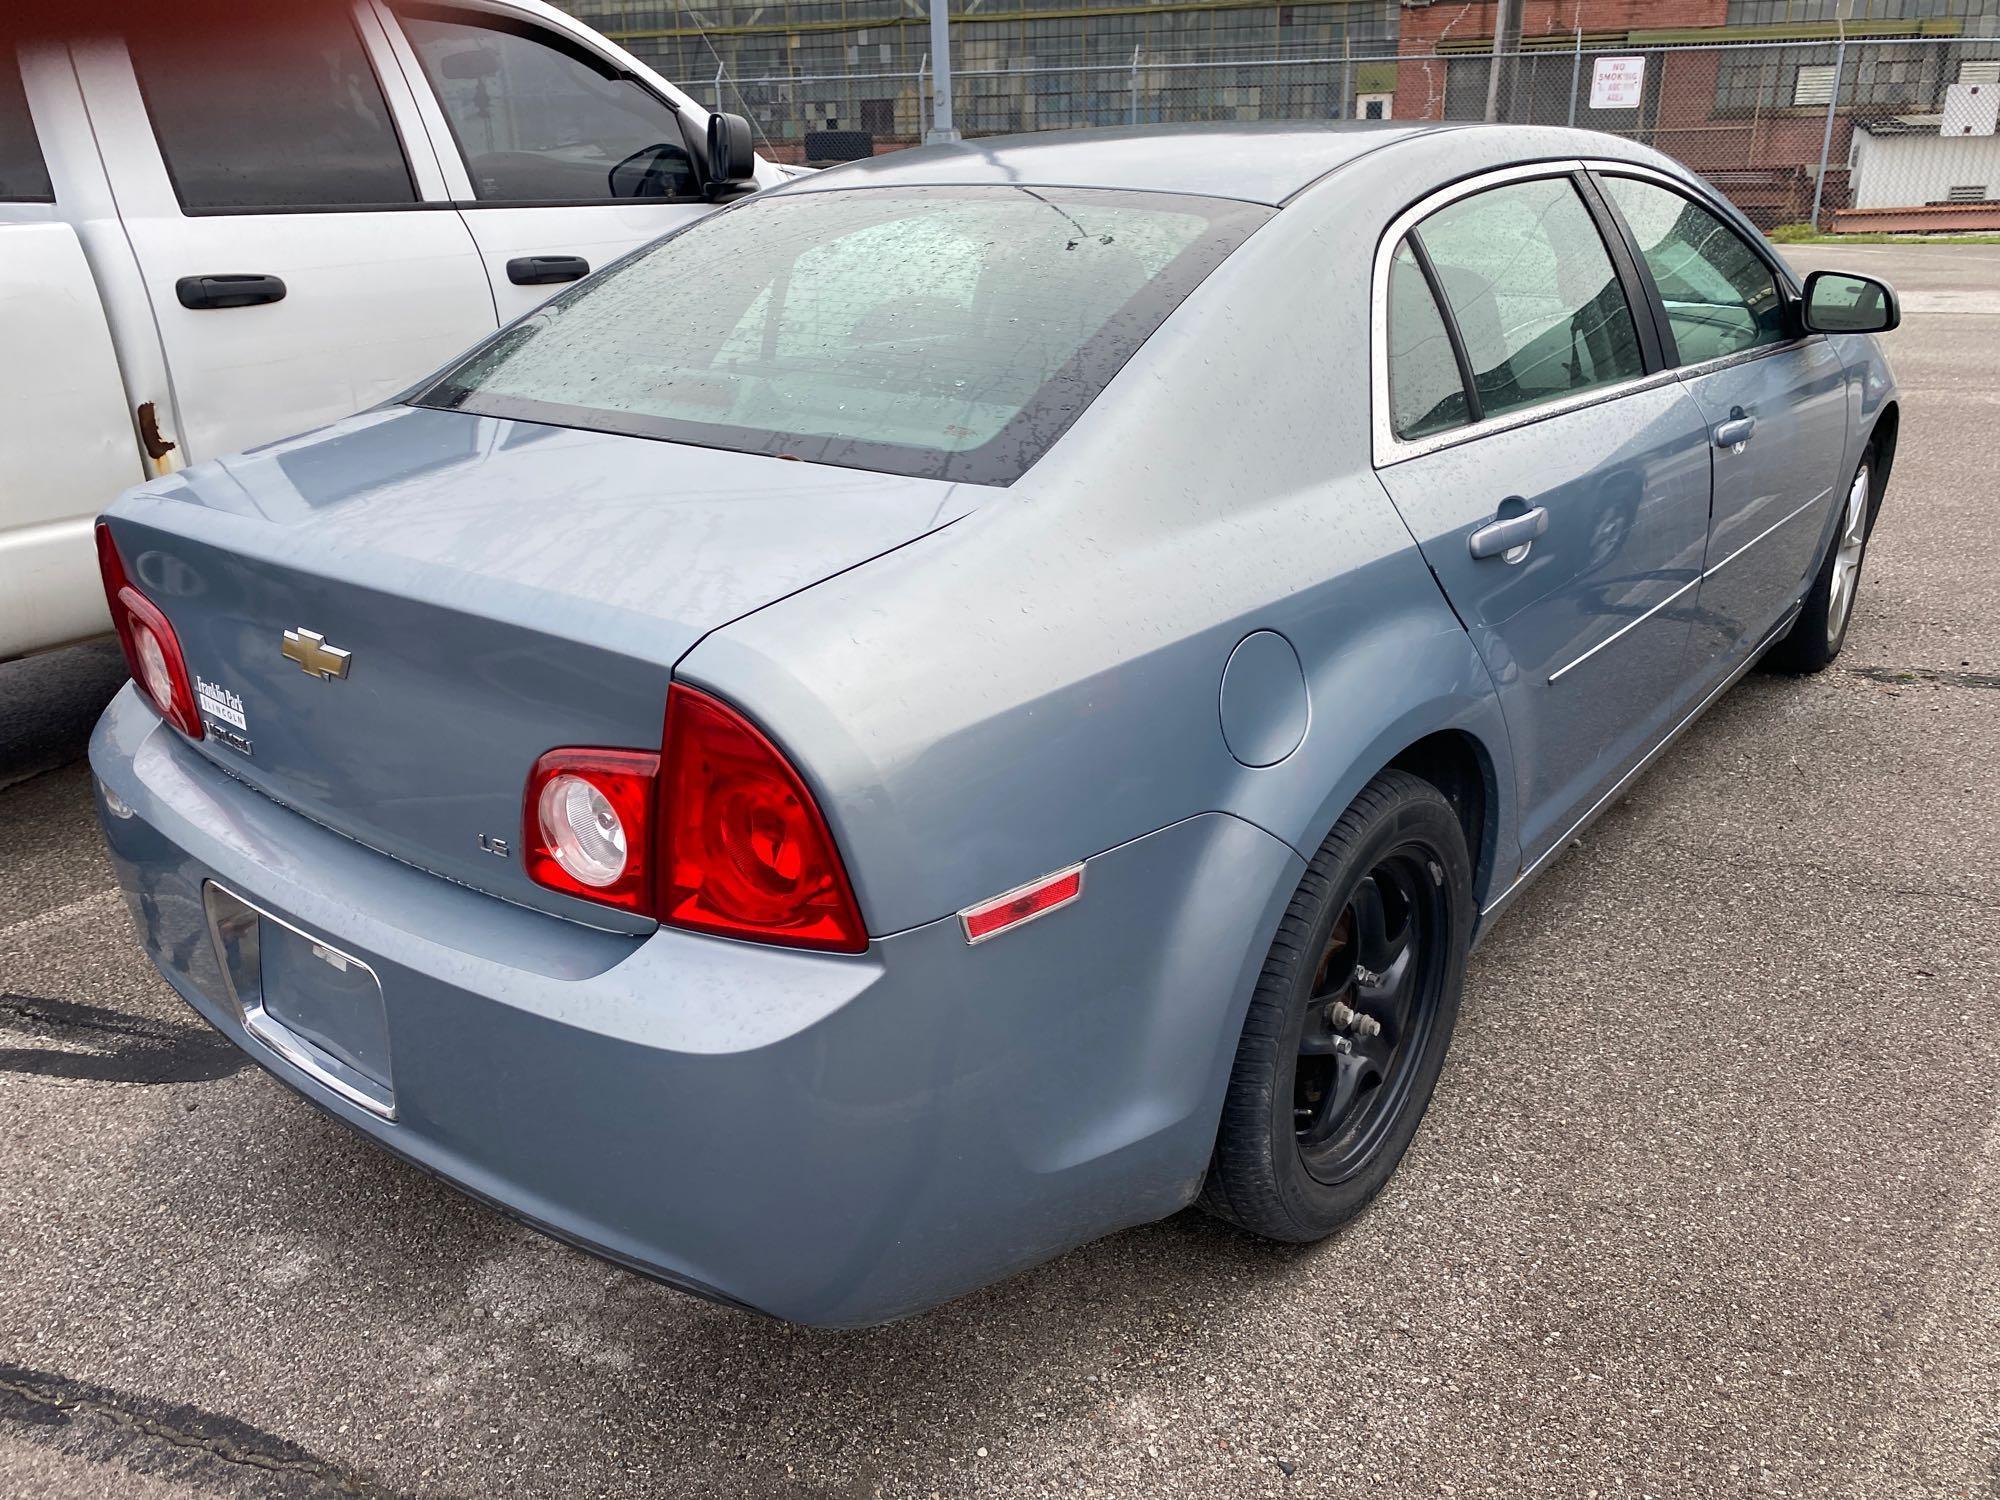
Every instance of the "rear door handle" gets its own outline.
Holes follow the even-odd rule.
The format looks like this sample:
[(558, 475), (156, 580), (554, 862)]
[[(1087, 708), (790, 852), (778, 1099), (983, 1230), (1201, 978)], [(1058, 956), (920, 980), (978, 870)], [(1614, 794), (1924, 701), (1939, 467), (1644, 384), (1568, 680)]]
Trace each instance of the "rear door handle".
[(1741, 414), (1740, 410), (1730, 418), (1720, 423), (1713, 430), (1714, 445), (1721, 448), (1736, 448), (1750, 441), (1756, 426), (1756, 419), (1752, 416)]
[(191, 310), (222, 309), (273, 303), (284, 299), (287, 294), (286, 283), (276, 275), (244, 273), (220, 273), (179, 278), (174, 286), (180, 304)]
[(590, 266), (585, 258), (572, 255), (537, 255), (509, 259), (506, 267), (509, 280), (515, 285), (543, 285), (577, 280), (589, 274)]
[(1537, 506), (1520, 514), (1495, 520), (1474, 531), (1468, 539), (1472, 558), (1481, 559), (1504, 555), (1526, 546), (1547, 532), (1549, 521), (1545, 507)]

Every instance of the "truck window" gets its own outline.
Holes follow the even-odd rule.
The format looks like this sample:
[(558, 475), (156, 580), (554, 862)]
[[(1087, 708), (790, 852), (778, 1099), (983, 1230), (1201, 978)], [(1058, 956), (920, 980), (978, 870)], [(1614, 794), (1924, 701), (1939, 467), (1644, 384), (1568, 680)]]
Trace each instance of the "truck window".
[(189, 213), (385, 207), (416, 202), (416, 190), (383, 94), (349, 16), (331, 7), (303, 7), (260, 18), (249, 5), (227, 15), (198, 4), (191, 25), (147, 28), (129, 42), (134, 67), (167, 168), (182, 207)]
[(698, 196), (700, 183), (675, 110), (638, 82), (584, 46), (549, 30), (518, 22), (426, 6), (399, 9), (401, 22), (441, 103), (480, 201), (511, 203), (591, 203), (633, 198), (670, 199)]
[(0, 46), (0, 201), (25, 202), (54, 202), (52, 187), (27, 107), (22, 81), (11, 49)]

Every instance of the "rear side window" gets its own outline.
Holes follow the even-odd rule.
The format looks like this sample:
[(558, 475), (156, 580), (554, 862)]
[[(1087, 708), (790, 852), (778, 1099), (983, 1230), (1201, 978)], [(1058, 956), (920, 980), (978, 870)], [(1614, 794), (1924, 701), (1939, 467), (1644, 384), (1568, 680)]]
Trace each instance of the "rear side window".
[(129, 39), (132, 60), (168, 171), (183, 209), (195, 212), (398, 206), (416, 201), (415, 188), (381, 89), (348, 14), (335, 6), (283, 7), (262, 14), (254, 4), (220, 9), (198, 4), (172, 25), (149, 26)]
[(542, 28), (425, 7), (403, 10), (401, 20), (446, 114), (479, 199), (512, 202), (583, 202), (635, 198), (684, 198), (698, 194), (700, 183), (675, 110), (639, 83), (578, 43)]
[(1009, 483), (1046, 451), (1189, 292), (1273, 210), (1221, 199), (1106, 191), (985, 187), (790, 192), (757, 197), (709, 217), (591, 278), (500, 334), (416, 398), (422, 404), (913, 475), (995, 484)]
[(54, 202), (52, 186), (28, 110), (22, 82), (13, 50), (0, 40), (0, 201), (27, 202)]
[(1789, 339), (1783, 303), (1773, 269), (1747, 242), (1715, 215), (1683, 195), (1651, 183), (1624, 177), (1603, 177), (1603, 187), (1627, 223), (1656, 284), (1669, 319), (1681, 364), (1697, 364)]
[(1479, 416), (1492, 417), (1643, 375), (1645, 366), (1631, 309), (1595, 223), (1570, 179), (1560, 177), (1507, 184), (1455, 201), (1425, 219), (1415, 231), (1434, 266), (1471, 365)]

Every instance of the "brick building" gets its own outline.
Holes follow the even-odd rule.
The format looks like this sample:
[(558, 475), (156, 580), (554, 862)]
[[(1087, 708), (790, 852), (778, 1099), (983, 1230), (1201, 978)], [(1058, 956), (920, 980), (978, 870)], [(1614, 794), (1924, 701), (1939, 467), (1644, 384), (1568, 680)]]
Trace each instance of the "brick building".
[[(2000, 0), (1525, 0), (1519, 31), (1499, 57), (1497, 118), (1516, 123), (1570, 123), (1642, 139), (1702, 171), (1766, 226), (1845, 212), (1856, 132), (1908, 156), (1927, 138), (1927, 169), (1882, 190), (1919, 209), (1976, 203), (2000, 216), (2000, 188), (1975, 148), (1938, 143), (1947, 88), (1962, 81), (2000, 85)], [(1484, 117), (1495, 74), (1493, 0), (952, 0), (957, 127), (971, 135), (1127, 123), (1209, 120)], [(766, 150), (785, 159), (827, 160), (915, 142), (926, 124), (931, 64), (927, 0), (720, 0), (699, 7), (676, 0), (557, 0), (708, 99), (751, 116)], [(1643, 84), (1622, 108), (1593, 108), (1591, 83), (1598, 60), (1643, 60)]]
[[(1941, 111), (1949, 83), (2000, 76), (2000, 0), (1524, 0), (1519, 44), (1501, 58), (1498, 117), (1511, 122), (1570, 123), (1642, 138), (1711, 177), (1756, 217), (1770, 224), (1803, 218), (1811, 209), (1831, 101), (1837, 96), (1827, 184), (1829, 206), (1842, 202), (1851, 136), (1858, 123)], [(1481, 118), (1487, 105), (1497, 4), (1405, 0), (1394, 111), (1401, 118)], [(1635, 108), (1592, 109), (1590, 83), (1598, 56), (1644, 57), (1646, 78)]]

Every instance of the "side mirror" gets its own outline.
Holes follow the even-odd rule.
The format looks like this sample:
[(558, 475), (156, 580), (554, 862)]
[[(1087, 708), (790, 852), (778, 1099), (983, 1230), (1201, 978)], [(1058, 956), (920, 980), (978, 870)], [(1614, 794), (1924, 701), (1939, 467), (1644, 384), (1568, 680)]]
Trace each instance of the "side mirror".
[(740, 115), (716, 112), (709, 116), (707, 136), (708, 175), (707, 194), (712, 199), (727, 197), (755, 189), (755, 155), (749, 122)]
[(1815, 271), (1805, 281), (1801, 312), (1806, 331), (1828, 333), (1877, 333), (1891, 331), (1900, 324), (1900, 306), (1894, 290), (1882, 281), (1856, 274), (1833, 271)]

